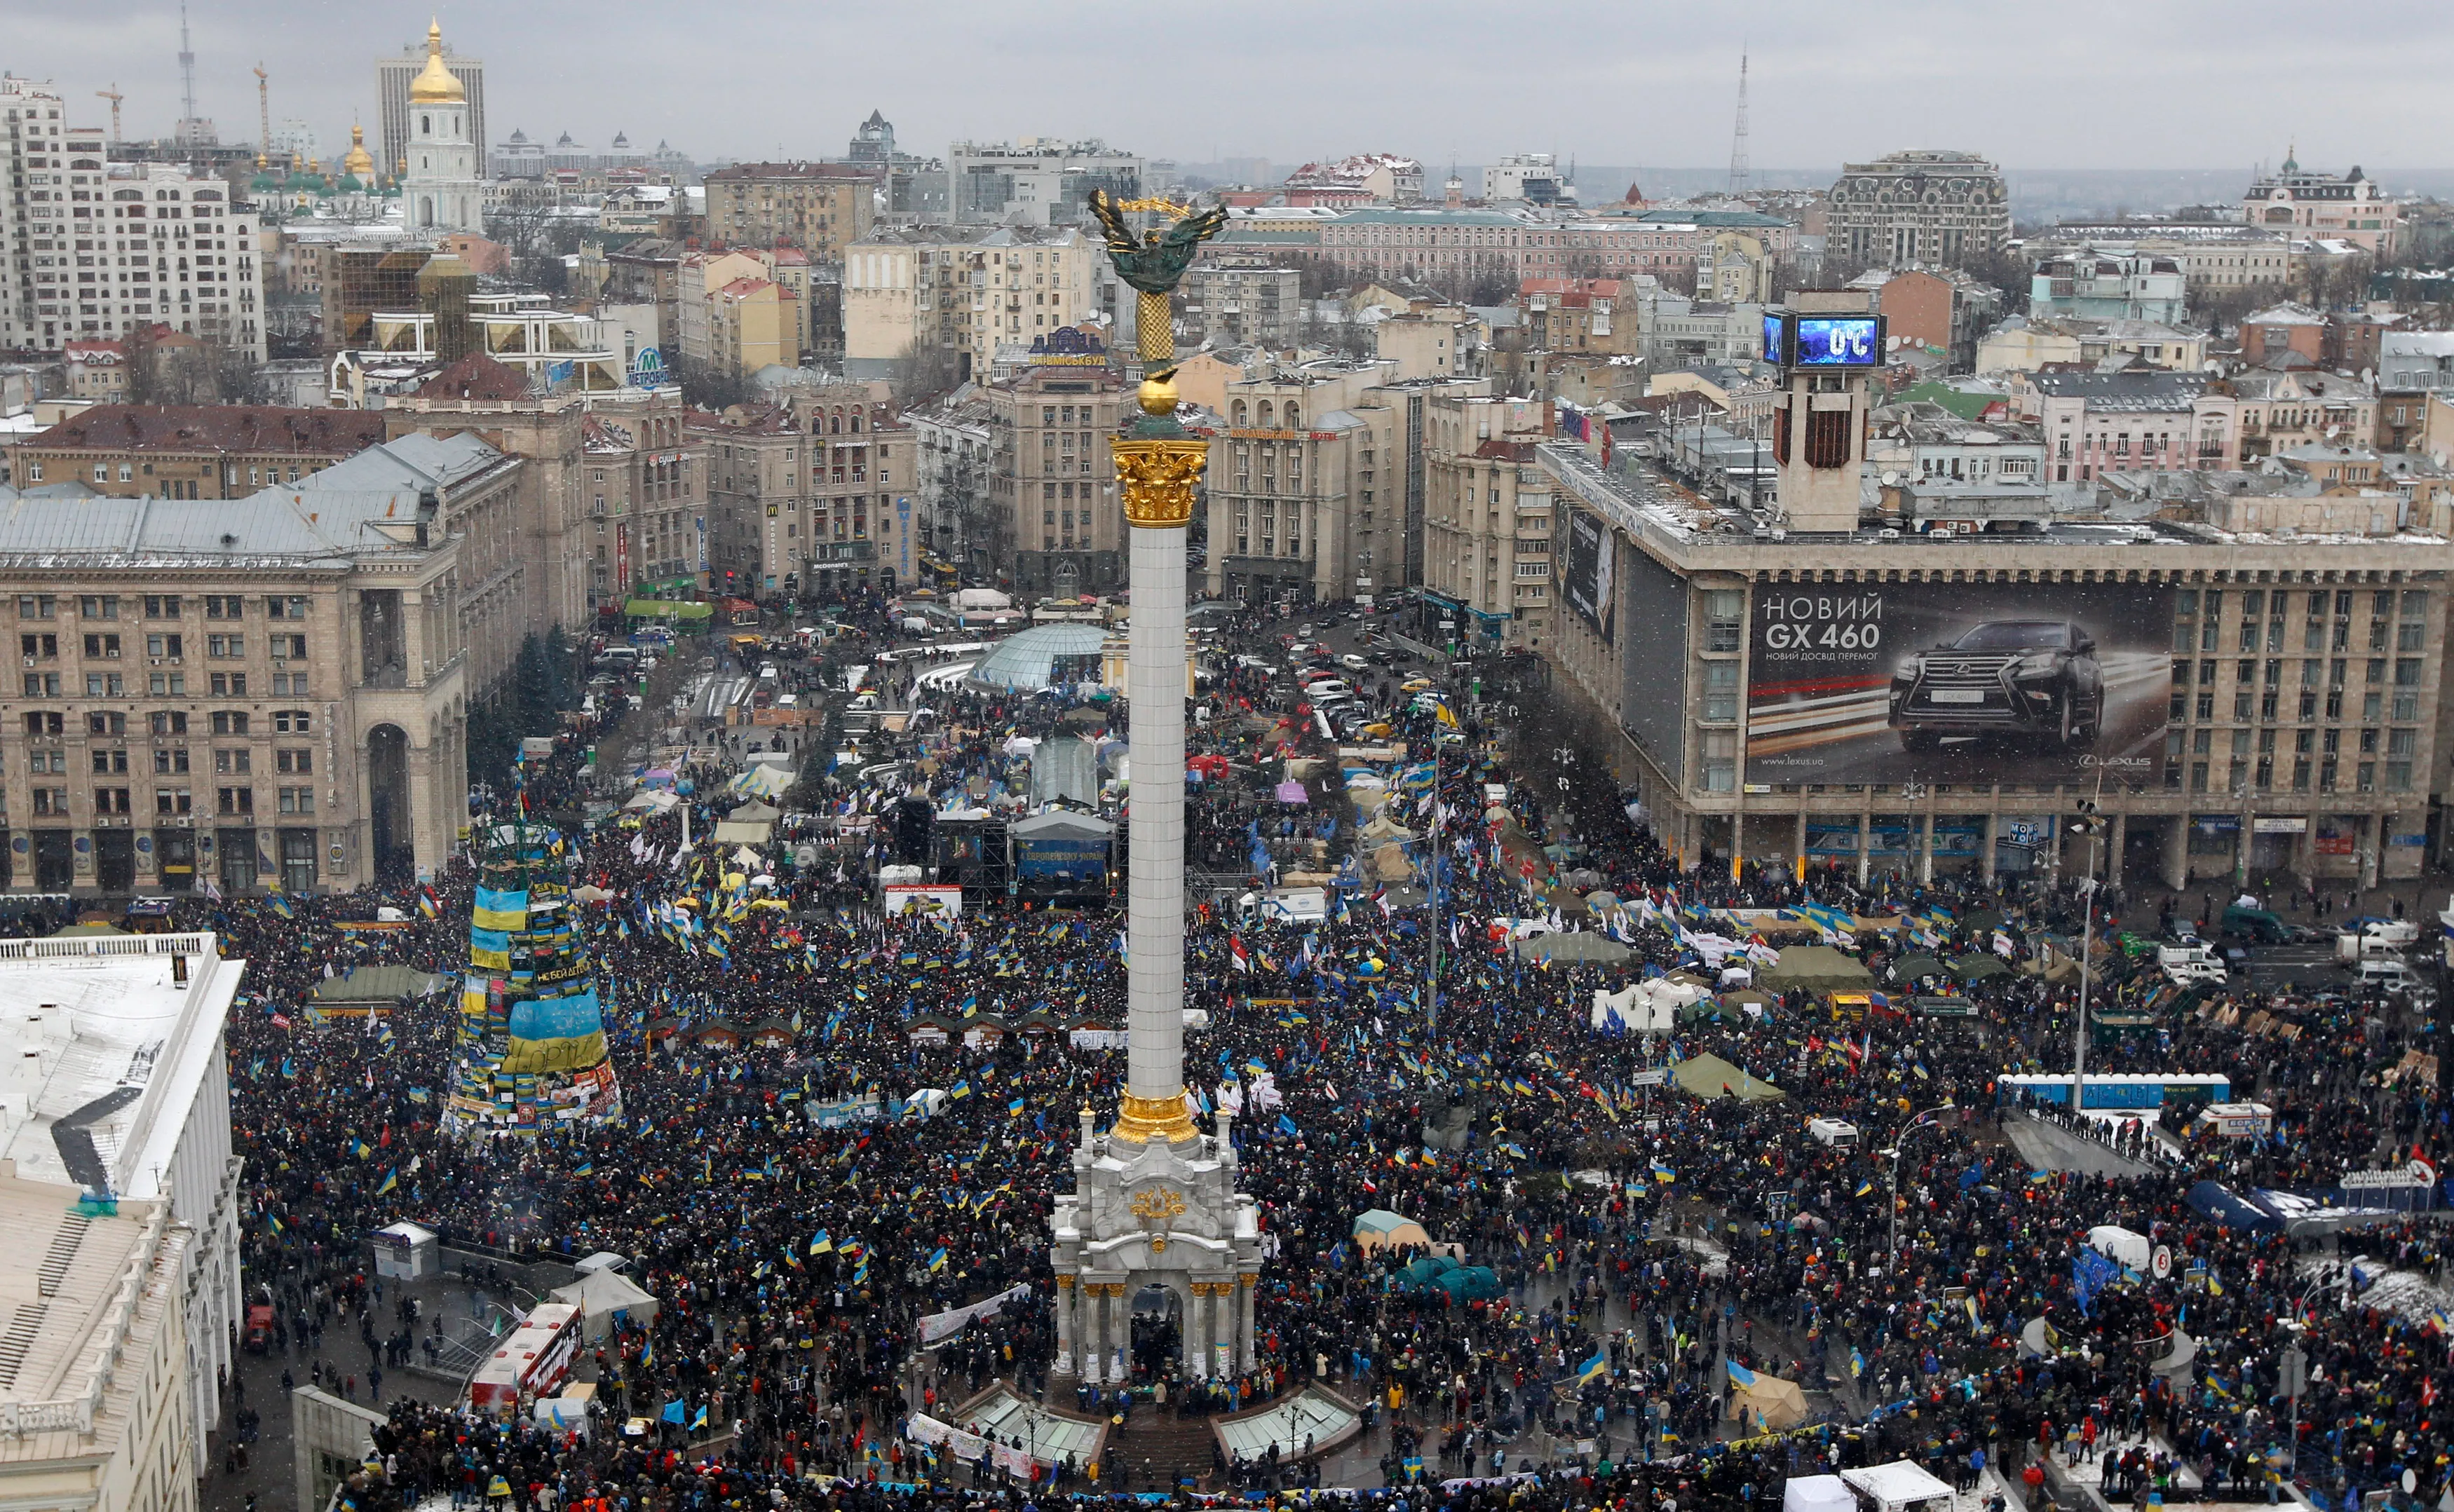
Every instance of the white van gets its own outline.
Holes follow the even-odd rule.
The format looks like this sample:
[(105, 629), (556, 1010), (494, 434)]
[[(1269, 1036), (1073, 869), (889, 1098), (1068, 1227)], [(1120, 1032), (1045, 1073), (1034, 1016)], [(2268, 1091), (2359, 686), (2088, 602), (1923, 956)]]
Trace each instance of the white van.
[(1826, 1146), (1840, 1147), (1854, 1147), (1860, 1141), (1860, 1132), (1856, 1125), (1843, 1120), (1820, 1117), (1809, 1120), (1807, 1127), (1810, 1136)]
[(2223, 961), (2210, 949), (2203, 945), (2160, 945), (2157, 952), (2158, 964), (2167, 976), (2177, 982), (2205, 982), (2223, 985), (2229, 978)]
[(2390, 993), (2416, 990), (2424, 985), (2423, 979), (2400, 959), (2392, 957), (2371, 957), (2361, 962), (2356, 968), (2355, 981), (2361, 988), (2380, 988)]

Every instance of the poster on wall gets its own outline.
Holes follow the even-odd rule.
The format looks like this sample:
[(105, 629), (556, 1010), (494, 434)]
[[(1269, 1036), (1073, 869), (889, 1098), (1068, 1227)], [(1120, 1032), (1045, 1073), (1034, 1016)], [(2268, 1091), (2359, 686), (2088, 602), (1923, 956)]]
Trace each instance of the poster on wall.
[(2135, 584), (1921, 584), (1771, 586), (1758, 593), (1751, 611), (1746, 779), (1751, 783), (2045, 782), (2151, 782), (2161, 770), (2170, 689), (2171, 596), (2165, 587)]
[(909, 913), (939, 918), (951, 918), (960, 915), (962, 899), (960, 885), (937, 886), (921, 885), (889, 884), (882, 887), (882, 911), (890, 916)]
[(1572, 508), (1567, 511), (1567, 532), (1562, 568), (1564, 592), (1572, 608), (1608, 644), (1615, 636), (1615, 572), (1616, 540), (1606, 524), (1590, 512)]

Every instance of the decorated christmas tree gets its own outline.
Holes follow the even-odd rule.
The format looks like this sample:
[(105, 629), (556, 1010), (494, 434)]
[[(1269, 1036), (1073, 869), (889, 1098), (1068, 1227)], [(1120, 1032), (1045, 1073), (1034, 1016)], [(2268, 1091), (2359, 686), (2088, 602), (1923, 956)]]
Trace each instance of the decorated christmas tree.
[(447, 1121), (453, 1129), (473, 1133), (507, 1129), (529, 1135), (556, 1125), (619, 1117), (619, 1088), (609, 1056), (593, 967), (571, 894), (568, 845), (555, 829), (526, 820), (482, 826), (475, 833), (478, 873)]

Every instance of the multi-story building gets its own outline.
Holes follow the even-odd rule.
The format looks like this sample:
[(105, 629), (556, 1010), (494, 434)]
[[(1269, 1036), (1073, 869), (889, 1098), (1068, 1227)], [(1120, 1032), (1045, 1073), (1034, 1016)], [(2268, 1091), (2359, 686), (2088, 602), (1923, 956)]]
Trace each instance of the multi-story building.
[(2230, 221), (2132, 221), (2065, 222), (2025, 243), (2022, 255), (2040, 261), (2089, 252), (2170, 258), (2180, 263), (2188, 293), (2193, 299), (2264, 287), (2282, 288), (2294, 275), (2293, 236)]
[(1640, 356), (1658, 371), (1699, 363), (1729, 365), (1749, 363), (1761, 354), (1763, 340), (1761, 305), (1726, 305), (1653, 290), (1639, 290), (1635, 312)]
[(893, 410), (884, 383), (831, 385), (794, 393), (786, 406), (692, 420), (692, 436), (704, 454), (709, 481), (710, 587), (759, 599), (815, 597), (838, 601), (895, 591), (925, 580), (930, 521), (913, 484), (917, 455), (912, 432)]
[[(81, 1188), (74, 1183), (33, 1180), (11, 1172), (0, 1175), (0, 1224), (16, 1238), (0, 1240), (0, 1261), (16, 1276), (45, 1278), (36, 1304), (18, 1303), (16, 1331), (26, 1352), (9, 1403), (20, 1426), (0, 1442), (0, 1496), (29, 1505), (191, 1512), (199, 1505), (201, 1423), (187, 1388), (191, 1348), (178, 1290), (193, 1238), (161, 1202), (126, 1202), (92, 1219), (75, 1214)], [(55, 1283), (50, 1268), (64, 1245), (71, 1259)]]
[(2249, 370), (2208, 382), (2193, 401), (2195, 447), (2188, 460), (2171, 465), (2223, 471), (2252, 466), (2263, 459), (2311, 446), (2366, 445), (2375, 433), (2379, 395), (2365, 380), (2310, 369), (2280, 371)]
[(2323, 312), (2296, 301), (2284, 301), (2244, 316), (2240, 328), (2241, 360), (2253, 364), (2291, 362), (2312, 367), (2322, 361), (2328, 320)]
[(2140, 320), (2176, 326), (2185, 317), (2187, 278), (2182, 259), (2164, 253), (2111, 249), (2083, 249), (2074, 254), (2051, 256), (2038, 263), (2031, 281), (2030, 311), (2032, 315), (2073, 315), (2091, 318)]
[(701, 577), (708, 570), (704, 533), (708, 493), (704, 461), (687, 429), (681, 391), (674, 386), (536, 392), (502, 365), (479, 353), (445, 368), (415, 390), (392, 394), (382, 410), (396, 438), (413, 432), (479, 438), (520, 460), (521, 473), (515, 514), (490, 542), (482, 571), (463, 570), (463, 603), (479, 590), (489, 595), (497, 646), (473, 646), (477, 694), (492, 688), (497, 656), (507, 663), (524, 634), (543, 634), (556, 624), (574, 631), (624, 600), (634, 584)]
[(1126, 582), (1123, 518), (1116, 495), (1111, 446), (1132, 391), (1108, 368), (1057, 362), (1030, 365), (1019, 375), (983, 389), (990, 412), (994, 448), (989, 495), (1001, 535), (990, 550), (1015, 594), (1021, 598), (1103, 596), (1116, 592)]
[(947, 175), (954, 220), (964, 225), (1003, 223), (1040, 228), (1074, 226), (1085, 221), (1087, 196), (1096, 188), (1122, 200), (1140, 197), (1147, 183), (1154, 191), (1166, 187), (1151, 181), (1150, 165), (1142, 156), (1111, 148), (1096, 138), (1076, 143), (1027, 137), (1010, 144), (957, 141), (948, 149)]
[(1181, 312), (1178, 338), (1191, 346), (1253, 344), (1277, 348), (1294, 347), (1302, 328), (1301, 273), (1296, 269), (1273, 266), (1259, 259), (1217, 259), (1188, 270), (1179, 286)]
[(2341, 176), (2303, 169), (2289, 151), (2278, 173), (2255, 180), (2241, 198), (2243, 220), (2263, 229), (2348, 242), (2383, 260), (2392, 256), (2399, 240), (2403, 207), (2356, 166)]
[(794, 292), (777, 282), (744, 276), (710, 292), (707, 301), (706, 345), (695, 352), (686, 340), (683, 356), (697, 360), (714, 371), (746, 376), (771, 366), (798, 367), (799, 359), (800, 301)]
[(440, 867), (465, 817), (467, 702), (511, 667), (524, 615), (513, 570), (520, 462), (473, 438), (406, 437), (244, 500), (18, 497), (0, 521), (0, 605), (10, 607), (20, 667), (14, 696), (0, 700), (0, 770), (5, 770), (10, 888), (43, 893), (248, 889), (276, 877), (289, 891), (338, 890)]
[(932, 560), (923, 564), (942, 572), (948, 566), (975, 580), (994, 579), (998, 573), (992, 553), (1000, 531), (993, 519), (990, 482), (995, 464), (994, 416), (978, 386), (965, 383), (935, 404), (904, 415), (914, 434), (915, 449), (915, 486), (929, 521), (927, 539)]
[[(1542, 446), (1542, 464), (1572, 508), (1567, 532), (1608, 549), (1601, 570), (1571, 566), (1571, 584), (1608, 574), (1607, 615), (1572, 614), (1555, 650), (1575, 729), (1636, 792), (1658, 833), (1686, 866), (1724, 869), (1737, 858), (1784, 871), (1800, 863), (1925, 876), (2103, 872), (2165, 885), (2371, 884), (2419, 875), (2433, 821), (2429, 774), (2438, 769), (2445, 578), (2412, 536), (2299, 538), (2188, 524), (2058, 521), (2040, 530), (1890, 540), (1875, 526), (1813, 535), (1724, 529), (1724, 518), (1641, 476), (1601, 471), (1579, 448)], [(2014, 657), (2025, 658), (2024, 709), (1954, 692)], [(2102, 692), (2069, 703), (2081, 663), (2097, 668)], [(2082, 801), (2109, 821), (2095, 836), (2073, 828)]]
[(2042, 426), (2049, 450), (2053, 483), (2087, 482), (2106, 471), (2185, 469), (2192, 465), (2196, 422), (2193, 406), (2211, 382), (2203, 374), (2127, 370), (2113, 372), (2045, 371), (2015, 375), (2008, 392), (2022, 418)]
[(1553, 629), (1558, 589), (1552, 485), (1537, 462), (1537, 448), (1553, 431), (1552, 407), (1545, 401), (1442, 393), (1427, 405), (1422, 597), (1428, 613), (1437, 612), (1452, 624), (1432, 627), (1440, 640), (1477, 648), (1539, 649)]
[(1322, 360), (1288, 365), (1265, 360), (1223, 386), (1206, 474), (1208, 552), (1204, 587), (1213, 595), (1254, 604), (1370, 601), (1410, 585), (1406, 531), (1410, 480), (1421, 477), (1418, 404), (1410, 414), (1408, 400), (1429, 388), (1438, 392), (1483, 392), (1483, 384), (1410, 384), (1396, 362)]
[(875, 172), (851, 166), (806, 162), (739, 163), (709, 172), (705, 179), (707, 233), (714, 244), (762, 248), (794, 247), (819, 258), (835, 259), (869, 234), (875, 216)]
[(999, 346), (1027, 344), (1100, 312), (1103, 301), (1099, 272), (1106, 263), (1096, 243), (1074, 228), (1046, 229), (1016, 225), (985, 229), (963, 228), (882, 228), (845, 253), (841, 291), (845, 373), (860, 380), (889, 377), (898, 363), (916, 353), (938, 353), (953, 364), (953, 377), (984, 380), (990, 375)]
[(1447, 207), (1373, 208), (1344, 211), (1271, 208), (1237, 213), (1206, 255), (1253, 255), (1369, 278), (1487, 277), (1512, 285), (1527, 278), (1654, 276), (1684, 282), (1710, 267), (1717, 238), (1729, 231), (1756, 237), (1776, 260), (1795, 251), (1797, 229), (1787, 222), (1748, 210), (1640, 209), (1627, 214), (1545, 215), (1530, 208), (1488, 209)]
[(2031, 372), (2054, 365), (2096, 365), (2109, 358), (2130, 358), (2138, 365), (2176, 371), (2199, 371), (2205, 362), (2207, 339), (2203, 333), (2143, 322), (2062, 318), (2014, 318), (1998, 326), (1978, 343), (1973, 370), (1979, 373)]
[(63, 344), (63, 367), (70, 397), (96, 404), (112, 404), (126, 399), (129, 382), (126, 346), (119, 341), (73, 341)]
[(224, 180), (166, 164), (110, 162), (100, 129), (68, 129), (55, 139), (50, 130), (56, 107), (45, 85), (0, 95), (0, 115), (25, 115), (8, 148), (26, 186), (0, 213), (0, 284), (11, 291), (0, 308), (12, 346), (57, 350), (70, 340), (115, 340), (140, 328), (164, 328), (256, 365), (266, 360), (266, 332), (257, 217)]
[(469, 88), (446, 63), (438, 21), (430, 26), (425, 65), (407, 87), (408, 139), (403, 149), (407, 166), (400, 175), (405, 224), (420, 231), (482, 231), (483, 180), (482, 123)]
[[(381, 152), (379, 170), (386, 175), (399, 174), (410, 159), (415, 135), (411, 95), (412, 84), (426, 73), (433, 50), (432, 32), (427, 42), (405, 44), (397, 57), (380, 57), (375, 61)], [(442, 50), (443, 67), (460, 86), (468, 109), (466, 141), (478, 145), (477, 168), (480, 178), (488, 172), (483, 145), (490, 140), (486, 132), (484, 66), (480, 59), (456, 54), (446, 45)]]
[(1308, 163), (1288, 177), (1281, 189), (1287, 206), (1348, 208), (1371, 204), (1406, 204), (1421, 199), (1423, 189), (1423, 170), (1419, 161), (1385, 153), (1365, 153), (1328, 163)]
[(10, 476), (24, 487), (72, 482), (112, 497), (150, 496), (175, 499), (245, 498), (273, 484), (297, 482), (386, 439), (383, 416), (368, 412), (247, 406), (152, 406), (97, 404), (54, 426), (8, 444)]
[[(0, 956), (0, 1003), (6, 1004), (6, 1054), (44, 1074), (0, 1110), (0, 1153), (22, 1198), (30, 1187), (45, 1192), (45, 1217), (23, 1230), (27, 1254), (62, 1252), (58, 1231), (80, 1193), (115, 1198), (125, 1220), (132, 1204), (169, 1211), (162, 1234), (185, 1240), (167, 1277), (184, 1347), (119, 1366), (138, 1376), (147, 1416), (160, 1409), (174, 1426), (157, 1442), (169, 1462), (147, 1466), (145, 1453), (102, 1474), (106, 1481), (138, 1467), (156, 1472), (152, 1498), (95, 1500), (94, 1506), (193, 1505), (192, 1484), (209, 1471), (207, 1434), (217, 1422), (242, 1320), (240, 1162), (233, 1153), (225, 1025), (248, 963), (219, 957), (214, 935), (185, 933), (146, 937), (140, 954), (91, 940), (15, 941)], [(113, 1428), (105, 1412), (85, 1422), (27, 1423), (32, 1404), (77, 1398), (59, 1372), (69, 1360), (38, 1346), (28, 1349), (11, 1395), (21, 1428), (9, 1439), (22, 1451), (28, 1438), (62, 1433), (81, 1455), (113, 1456)], [(81, 1234), (67, 1241), (69, 1277), (111, 1278), (120, 1256), (93, 1244), (109, 1229), (80, 1222)], [(70, 1459), (0, 1453), (0, 1495), (26, 1496), (35, 1458)], [(185, 957), (187, 973), (175, 983), (164, 956)], [(21, 1255), (15, 1273), (31, 1275), (35, 1262)], [(91, 1143), (54, 1137), (81, 1128)], [(153, 1437), (138, 1424), (139, 1443)]]
[[(54, 84), (9, 75), (0, 78), (0, 158), (11, 186), (31, 186), (34, 175), (41, 174), (45, 190), (40, 201), (12, 192), (0, 198), (0, 340), (12, 348), (56, 348), (64, 343), (55, 308), (51, 337), (42, 338), (35, 290), (33, 247), (38, 225), (47, 255), (68, 250), (56, 242), (67, 235), (70, 205), (52, 200), (50, 188), (55, 176), (65, 185), (68, 164), (64, 102)], [(103, 155), (97, 150), (91, 159), (97, 166), (81, 171), (99, 174)], [(71, 265), (55, 259), (45, 267), (66, 268)]]
[(1522, 153), (1506, 155), (1481, 169), (1481, 199), (1494, 203), (1519, 202), (1546, 208), (1575, 199), (1575, 190), (1552, 153)]
[(1960, 267), (1990, 257), (2002, 248), (2012, 229), (2006, 190), (1998, 166), (1975, 153), (1944, 150), (1910, 150), (1892, 153), (1869, 163), (1846, 165), (1830, 190), (1826, 223), (1827, 255), (1863, 265), (1900, 267), (1914, 263)]
[(1957, 269), (1869, 269), (1851, 285), (1871, 289), (1875, 309), (1885, 317), (1887, 338), (1895, 347), (1921, 346), (1945, 353), (1955, 369), (1967, 371), (1976, 366), (1980, 337), (2001, 313), (2002, 292)]

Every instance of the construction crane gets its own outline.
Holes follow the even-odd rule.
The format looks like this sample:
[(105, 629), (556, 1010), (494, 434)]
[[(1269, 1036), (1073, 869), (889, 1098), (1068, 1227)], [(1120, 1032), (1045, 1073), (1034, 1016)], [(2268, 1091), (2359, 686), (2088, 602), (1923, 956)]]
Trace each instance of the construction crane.
[(111, 121), (111, 141), (116, 142), (121, 140), (121, 103), (123, 96), (116, 89), (115, 80), (110, 90), (96, 91), (96, 96), (110, 101)]
[(253, 70), (259, 86), (260, 134), (259, 139), (259, 154), (269, 158), (272, 146), (269, 109), (269, 85), (267, 73), (260, 61)]

